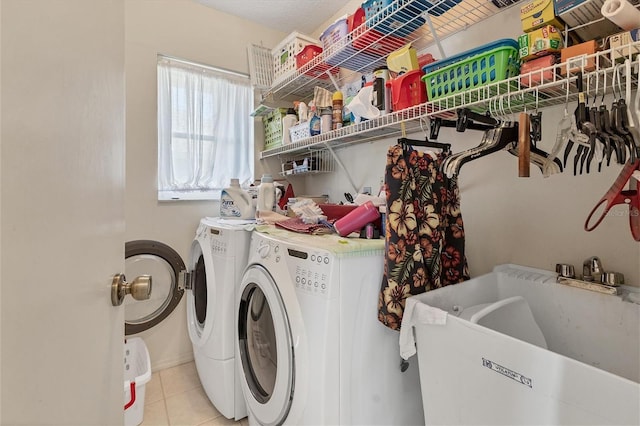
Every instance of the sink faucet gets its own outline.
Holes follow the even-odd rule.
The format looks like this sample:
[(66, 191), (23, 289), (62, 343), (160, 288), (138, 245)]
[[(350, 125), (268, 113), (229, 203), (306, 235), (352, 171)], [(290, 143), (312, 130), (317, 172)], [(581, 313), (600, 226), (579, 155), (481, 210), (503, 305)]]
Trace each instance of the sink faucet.
[(590, 281), (601, 282), (601, 277), (603, 272), (604, 272), (601, 260), (597, 256), (593, 256), (586, 259), (583, 263), (583, 281)]

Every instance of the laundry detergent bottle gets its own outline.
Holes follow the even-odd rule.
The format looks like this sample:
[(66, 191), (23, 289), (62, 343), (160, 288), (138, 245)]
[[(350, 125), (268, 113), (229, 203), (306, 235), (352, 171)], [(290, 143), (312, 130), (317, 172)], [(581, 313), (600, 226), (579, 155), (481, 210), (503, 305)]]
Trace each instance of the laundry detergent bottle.
[(270, 174), (263, 174), (258, 190), (256, 218), (259, 217), (262, 212), (270, 212), (275, 211), (275, 187), (274, 183), (273, 178)]
[(253, 219), (255, 216), (255, 210), (250, 195), (240, 187), (239, 180), (240, 179), (232, 178), (229, 187), (222, 190), (220, 202), (220, 217), (223, 218), (246, 219)]

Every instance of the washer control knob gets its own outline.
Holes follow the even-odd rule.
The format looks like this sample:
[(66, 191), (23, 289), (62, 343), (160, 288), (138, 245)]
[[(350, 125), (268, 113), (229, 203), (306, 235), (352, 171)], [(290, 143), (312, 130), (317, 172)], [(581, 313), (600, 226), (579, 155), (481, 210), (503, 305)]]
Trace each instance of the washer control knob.
[(263, 244), (259, 246), (257, 250), (261, 258), (265, 258), (269, 255), (270, 249), (270, 245), (268, 244)]

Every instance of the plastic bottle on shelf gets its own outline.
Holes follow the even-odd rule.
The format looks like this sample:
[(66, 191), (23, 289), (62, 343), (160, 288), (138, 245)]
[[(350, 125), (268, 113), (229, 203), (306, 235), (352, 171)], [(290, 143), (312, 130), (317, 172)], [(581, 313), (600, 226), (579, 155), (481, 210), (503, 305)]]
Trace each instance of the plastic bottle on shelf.
[(341, 91), (337, 91), (333, 93), (332, 100), (332, 128), (333, 130), (337, 129), (342, 128), (343, 122), (343, 95)]
[(283, 144), (286, 145), (291, 143), (290, 133), (289, 129), (297, 124), (298, 118), (294, 109), (293, 108), (289, 108), (286, 115), (282, 120), (282, 126)]
[(256, 213), (256, 218), (260, 216), (261, 213), (275, 211), (275, 187), (272, 175), (270, 174), (263, 174), (258, 190), (258, 195)]
[(331, 131), (332, 129), (332, 109), (330, 108), (321, 108), (321, 133), (326, 133)]
[(255, 210), (253, 205), (251, 196), (239, 186), (239, 179), (235, 178), (232, 178), (229, 187), (223, 189), (221, 193), (220, 206), (220, 217), (223, 218), (246, 219), (252, 219), (255, 215)]
[(309, 117), (308, 115), (309, 113), (308, 105), (301, 101), (298, 105), (298, 113), (299, 123), (302, 123), (308, 121)]
[(373, 99), (374, 97), (374, 104), (380, 111), (382, 115), (391, 112), (391, 98), (390, 87), (387, 89), (387, 83), (390, 79), (390, 75), (388, 67), (382, 66), (373, 71), (374, 81), (373, 83), (374, 87)]
[(317, 135), (321, 133), (321, 125), (320, 118), (317, 114), (316, 112), (316, 108), (314, 104), (311, 104), (310, 109), (310, 116), (309, 120), (310, 126), (310, 135), (313, 136)]

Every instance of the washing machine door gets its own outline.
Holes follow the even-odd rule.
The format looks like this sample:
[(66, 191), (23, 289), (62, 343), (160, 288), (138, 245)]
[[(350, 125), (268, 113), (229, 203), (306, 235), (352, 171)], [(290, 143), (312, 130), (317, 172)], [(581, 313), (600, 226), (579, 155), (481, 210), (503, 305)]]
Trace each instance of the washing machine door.
[(296, 377), (292, 332), (283, 298), (271, 275), (261, 265), (251, 265), (244, 274), (237, 303), (238, 319), (238, 339), (237, 346), (240, 363), (239, 369), (243, 391), (248, 408), (259, 423), (263, 425), (279, 425), (287, 418), (293, 399), (295, 376)]
[(134, 277), (147, 274), (152, 276), (152, 290), (149, 300), (136, 301), (131, 298), (125, 298), (125, 334), (130, 335), (139, 333), (152, 327), (164, 320), (178, 305), (184, 293), (184, 289), (180, 282), (185, 270), (185, 264), (177, 252), (167, 245), (157, 241), (145, 240), (126, 241), (125, 248), (125, 277)]

